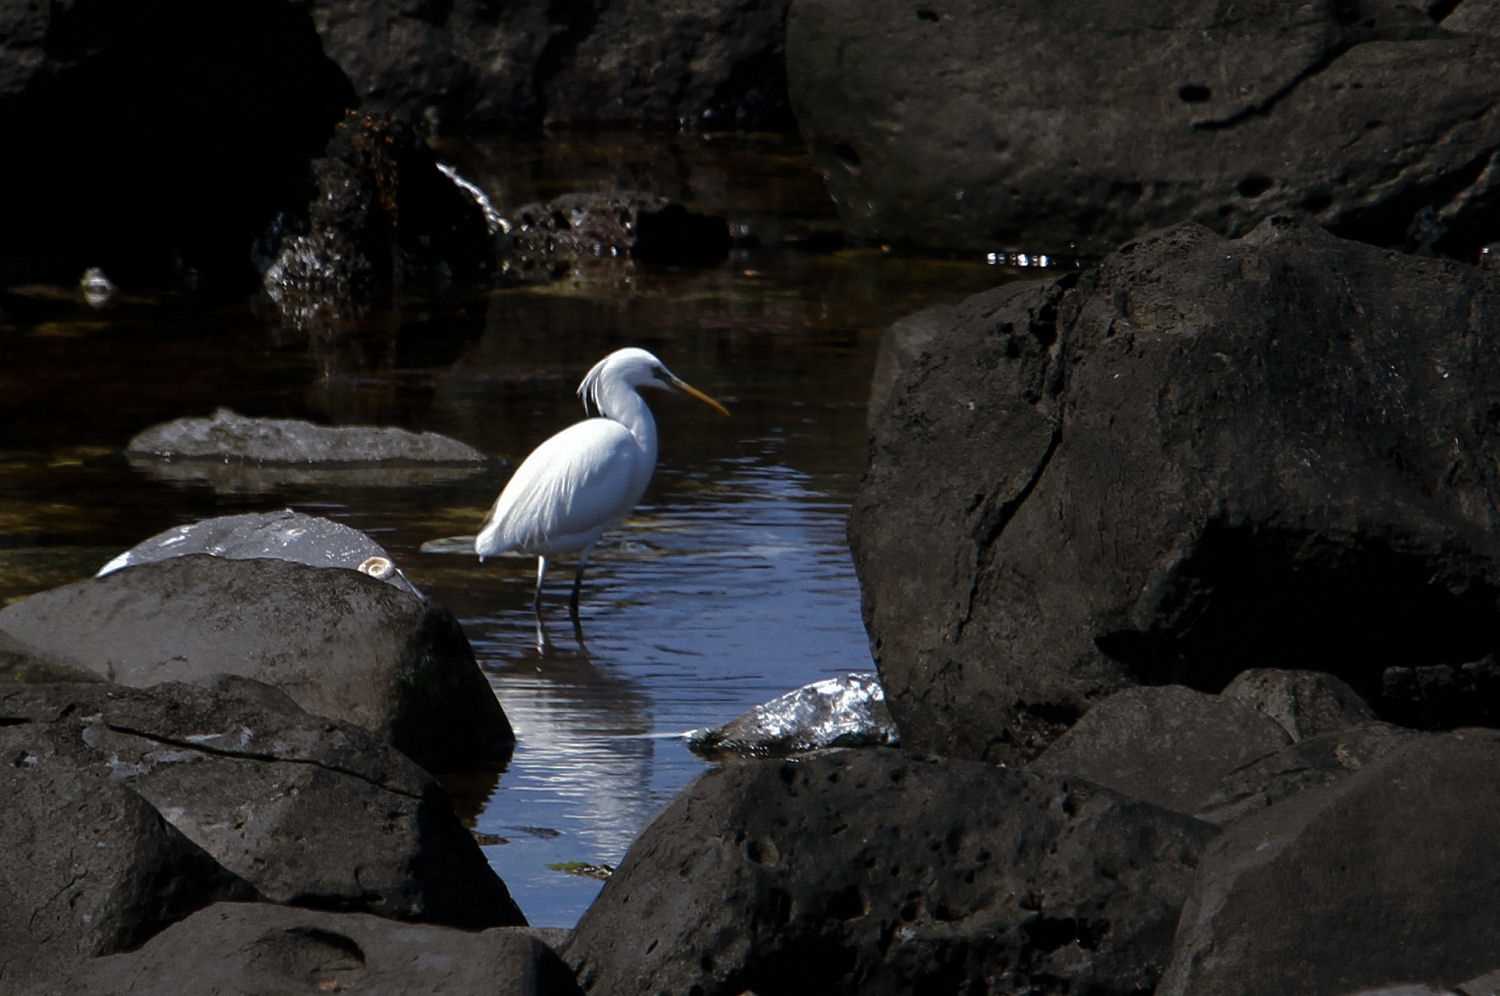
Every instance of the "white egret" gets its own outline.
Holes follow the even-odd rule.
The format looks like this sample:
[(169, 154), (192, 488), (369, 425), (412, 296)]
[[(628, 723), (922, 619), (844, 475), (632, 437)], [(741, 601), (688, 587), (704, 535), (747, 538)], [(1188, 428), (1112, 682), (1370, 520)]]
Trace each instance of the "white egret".
[(673, 375), (653, 354), (633, 346), (610, 353), (585, 375), (577, 392), (589, 417), (545, 440), (522, 462), (498, 497), (474, 543), (479, 558), (513, 551), (538, 556), (534, 607), (540, 631), (542, 589), (549, 558), (578, 551), (579, 555), (570, 602), (570, 615), (576, 624), (582, 576), (591, 550), (604, 532), (622, 521), (637, 504), (652, 477), (658, 454), (657, 425), (639, 389), (654, 388), (679, 392), (694, 397), (726, 416), (730, 413), (722, 404)]

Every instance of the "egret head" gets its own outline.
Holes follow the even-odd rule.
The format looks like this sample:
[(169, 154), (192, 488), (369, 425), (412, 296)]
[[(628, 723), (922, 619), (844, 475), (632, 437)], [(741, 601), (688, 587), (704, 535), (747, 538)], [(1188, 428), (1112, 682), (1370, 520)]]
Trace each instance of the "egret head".
[(600, 401), (602, 393), (614, 385), (623, 385), (636, 390), (650, 388), (674, 391), (693, 397), (726, 416), (730, 413), (721, 403), (677, 377), (652, 353), (638, 347), (626, 347), (613, 352), (594, 365), (579, 385), (578, 394), (584, 405), (586, 413), (593, 414), (601, 410)]

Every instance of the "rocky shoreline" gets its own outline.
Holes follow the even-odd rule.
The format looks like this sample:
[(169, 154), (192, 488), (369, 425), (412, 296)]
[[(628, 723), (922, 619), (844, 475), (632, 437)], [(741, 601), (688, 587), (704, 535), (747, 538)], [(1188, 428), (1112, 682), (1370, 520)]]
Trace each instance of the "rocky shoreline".
[[(272, 532), (211, 550), (227, 525), (0, 609), (0, 886), (0, 988), (9, 993), (416, 991), (739, 995), (747, 993), (1463, 994), (1495, 992), (1500, 745), (1500, 273), (1480, 264), (1500, 207), (1500, 18), (1487, 3), (1335, 4), (1315, 11), (1194, 4), (1022, 6), (785, 0), (678, 10), (630, 2), (562, 14), (552, 3), (493, 10), (231, 3), (222, 13), (242, 56), (215, 64), (184, 4), (140, 5), (138, 20), (77, 6), (0, 2), (0, 115), (23, 134), (63, 136), (17, 166), (27, 196), (0, 240), (16, 271), (170, 279), (205, 295), (260, 287), (286, 327), (333, 334), (379, 296), (554, 277), (588, 256), (715, 266), (731, 248), (727, 225), (633, 189), (488, 210), (438, 165), (424, 132), (594, 124), (800, 128), (852, 241), (932, 250), (1066, 249), (1097, 259), (912, 315), (887, 330), (871, 395), (869, 463), (848, 527), (881, 694), (893, 726), (846, 748), (753, 718), (719, 739), (773, 736), (793, 757), (729, 757), (682, 792), (644, 833), (571, 934), (531, 932), (434, 775), (503, 764), (515, 737), (452, 613), (366, 564), (382, 550), (275, 552)], [(254, 444), (233, 460), (326, 466), (343, 435), (223, 416)], [(377, 463), (422, 440), (382, 433), (350, 460)], [(98, 147), (121, 153), (111, 172), (92, 169)], [(269, 429), (319, 441), (312, 457)]]

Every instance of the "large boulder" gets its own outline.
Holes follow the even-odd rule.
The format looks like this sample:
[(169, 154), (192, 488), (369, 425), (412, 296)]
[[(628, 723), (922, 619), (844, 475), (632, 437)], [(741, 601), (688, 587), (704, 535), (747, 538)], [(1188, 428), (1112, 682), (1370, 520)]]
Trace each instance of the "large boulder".
[(98, 772), (152, 806), (174, 829), (269, 901), (478, 928), (526, 922), (436, 781), (399, 752), (358, 728), (306, 714), (280, 692), (261, 683), (231, 677), (206, 688), (168, 682), (143, 691), (99, 683), (0, 686), (0, 727), (27, 743), (24, 766), (45, 765), (62, 772)]
[(1493, 457), (1500, 426), (1500, 279), (1475, 267), (1405, 256), (1337, 239), (1312, 226), (1276, 217), (1237, 241), (1186, 224), (1127, 244), (1092, 271), (1000, 287), (941, 312), (941, 334), (916, 321), (893, 328), (881, 407), (873, 415), (869, 468), (853, 507), (849, 530), (873, 652), (904, 744), (919, 749), (1002, 760), (1033, 756), (1097, 700), (1127, 685), (1174, 683), (1218, 693), (1241, 671), (1264, 666), (1329, 671), (1343, 679), (1385, 719), (1441, 726), (1500, 720), (1500, 670), (1488, 656), (1500, 640), (1500, 466)]
[(514, 735), (459, 625), (449, 611), (356, 571), (331, 570), (278, 560), (232, 560), (196, 554), (142, 565), (39, 593), (0, 610), (0, 632), (47, 655), (135, 688), (171, 681), (207, 683), (224, 674), (258, 679), (281, 689), (306, 711), (365, 727), (432, 771), (462, 770), (505, 761), (514, 743)]
[(706, 774), (681, 794), (640, 837), (582, 919), (564, 952), (585, 991), (623, 996), (664, 992), (732, 996), (748, 991), (847, 994), (1064, 991), (1115, 994), (1149, 992), (1159, 977), (1180, 904), (1202, 849), (1214, 832), (1207, 824), (1095, 787), (972, 762), (912, 757), (888, 748), (820, 752), (795, 762), (743, 761)]
[(0, 797), (4, 797), (4, 818), (0, 820), (0, 886), (6, 899), (0, 905), (0, 979), (8, 993), (30, 978), (47, 978), (83, 958), (133, 949), (168, 924), (219, 900), (256, 898), (255, 889), (216, 862), (131, 789), (118, 783), (104, 764), (80, 765), (59, 754), (56, 742), (34, 724), (18, 724), (8, 715), (0, 724)]
[(1468, 254), (1492, 238), (1500, 177), (1489, 165), (1500, 144), (1500, 48), (1486, 4), (1368, 2), (1291, 5), (1265, 2), (1227, 7), (1212, 0), (1152, 0), (1143, 4), (962, 1), (915, 5), (897, 0), (797, 0), (788, 17), (786, 51), (789, 93), (803, 135), (849, 230), (858, 237), (955, 249), (1017, 249), (1098, 254), (1150, 229), (1193, 219), (1232, 236), (1245, 233), (1270, 212), (1302, 210), (1341, 234), (1385, 245)]
[(0, 228), (0, 284), (12, 283), (18, 271), (29, 278), (76, 282), (87, 267), (98, 266), (118, 281), (161, 280), (170, 276), (250, 285), (253, 275), (248, 249), (283, 201), (308, 158), (322, 146), (343, 109), (356, 100), (349, 82), (325, 55), (311, 16), (303, 4), (232, 0), (207, 9), (188, 0), (112, 3), (0, 1), (0, 114), (11, 151), (5, 158), (5, 223)]
[(218, 996), (263, 996), (270, 993), (345, 992), (392, 996), (420, 993), (485, 994), (489, 996), (573, 996), (579, 991), (566, 965), (546, 945), (519, 928), (495, 928), (477, 933), (421, 924), (402, 924), (362, 914), (295, 909), (260, 903), (220, 903), (203, 910), (159, 933), (140, 950), (94, 959), (24, 992), (23, 996), (112, 996), (119, 993), (212, 993)]
[(700, 128), (782, 128), (792, 124), (785, 90), (784, 29), (788, 0), (715, 0), (711, 3), (654, 3), (650, 0), (564, 5), (537, 0), (494, 6), (427, 4), (401, 8), (342, 0), (317, 0), (310, 8), (326, 50), (350, 77), (365, 106), (420, 119), (444, 129), (610, 124)]
[(1494, 940), (1500, 933), (1500, 909), (1493, 901), (1500, 863), (1493, 841), (1500, 832), (1500, 731), (1466, 730), (1451, 734), (1414, 737), (1330, 787), (1301, 794), (1240, 821), (1211, 843), (1178, 927), (1172, 963), (1156, 992), (1160, 996), (1267, 996), (1290, 993), (1354, 993), (1432, 978), (1454, 983), (1500, 968)]
[(1295, 742), (1375, 720), (1374, 711), (1347, 683), (1325, 672), (1258, 668), (1245, 671), (1236, 676), (1223, 691), (1223, 696), (1254, 708), (1275, 721)]

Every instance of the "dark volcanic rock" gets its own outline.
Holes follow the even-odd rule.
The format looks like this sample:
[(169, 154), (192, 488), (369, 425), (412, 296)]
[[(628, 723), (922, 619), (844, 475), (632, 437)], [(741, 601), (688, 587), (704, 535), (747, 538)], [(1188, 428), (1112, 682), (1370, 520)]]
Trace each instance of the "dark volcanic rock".
[(395, 427), (321, 426), (301, 420), (245, 417), (221, 407), (210, 417), (185, 417), (148, 428), (132, 438), (126, 448), (128, 453), (167, 459), (204, 459), (288, 464), (455, 463), (486, 463), (484, 454), (462, 442), (430, 432), (417, 433)]
[(876, 675), (856, 672), (815, 682), (766, 702), (720, 727), (692, 731), (688, 737), (690, 748), (705, 755), (740, 754), (750, 756), (782, 756), (831, 747), (894, 746), (899, 740)]
[(324, 54), (311, 18), (300, 4), (229, 0), (209, 8), (184, 0), (118, 4), (0, 1), (0, 118), (12, 140), (6, 160), (4, 224), (0, 226), (0, 286), (13, 282), (13, 276), (75, 283), (87, 267), (98, 266), (121, 283), (177, 276), (248, 287), (254, 279), (248, 250), (354, 96), (347, 79)]
[(46, 978), (83, 958), (131, 949), (173, 921), (218, 900), (255, 898), (255, 891), (186, 838), (136, 793), (116, 782), (103, 765), (80, 765), (61, 753), (39, 724), (18, 724), (9, 716), (0, 722), (0, 798), (4, 798), (4, 818), (0, 820), (0, 886), (6, 899), (0, 905), (0, 981), (9, 993), (30, 978)]
[(409, 593), (421, 595), (394, 564), (386, 550), (361, 531), (332, 520), (284, 509), (278, 512), (222, 516), (168, 529), (142, 542), (107, 562), (95, 575), (101, 576), (126, 567), (194, 554), (204, 554), (231, 559), (275, 558), (314, 566), (358, 570)]
[(1172, 963), (1156, 992), (1161, 996), (1267, 996), (1291, 993), (1342, 993), (1422, 979), (1463, 980), (1496, 968), (1495, 936), (1500, 935), (1500, 908), (1493, 902), (1500, 861), (1493, 843), (1500, 831), (1500, 731), (1464, 730), (1454, 734), (1415, 737), (1327, 789), (1308, 791), (1239, 822), (1210, 845), (1178, 929)]
[(1386, 723), (1371, 722), (1304, 739), (1228, 773), (1201, 800), (1195, 816), (1218, 825), (1226, 825), (1306, 790), (1333, 785), (1387, 753), (1402, 746), (1411, 738), (1426, 735)]
[(178, 831), (267, 900), (472, 927), (525, 923), (522, 916), (436, 781), (399, 752), (360, 729), (307, 714), (274, 688), (240, 678), (226, 678), (207, 688), (168, 682), (143, 691), (98, 683), (0, 687), (0, 726), (32, 745), (28, 751), (59, 767), (102, 772), (146, 801)]
[(1149, 992), (1158, 977), (1193, 865), (1213, 831), (1200, 822), (1097, 788), (971, 762), (919, 759), (877, 748), (821, 753), (797, 761), (736, 763), (699, 778), (644, 832), (581, 921), (564, 953), (586, 991), (622, 996), (663, 992), (731, 996), (747, 991), (870, 994), (1061, 991), (1120, 994)]
[(715, 0), (711, 3), (662, 5), (648, 0), (562, 5), (541, 0), (486, 6), (434, 4), (400, 9), (341, 0), (316, 0), (311, 11), (327, 51), (351, 78), (366, 107), (423, 119), (443, 129), (611, 124), (701, 128), (785, 128), (792, 124), (785, 91), (784, 28), (788, 0)]
[(260, 251), (264, 289), (289, 325), (299, 328), (318, 328), (360, 316), (399, 289), (431, 292), (481, 279), (493, 271), (494, 253), (485, 215), (472, 196), (442, 172), (426, 143), (405, 124), (369, 114), (350, 114), (339, 124), (322, 155), (312, 161), (300, 195), (268, 230)]
[(954, 307), (947, 329), (907, 356), (873, 424), (870, 465), (851, 514), (850, 535), (873, 649), (893, 715), (908, 748), (999, 759), (1031, 756), (1096, 700), (1129, 684), (1178, 684), (1217, 693), (1239, 672), (1274, 660), (1282, 668), (1334, 671), (1387, 719), (1403, 718), (1412, 705), (1386, 678), (1390, 669), (1432, 666), (1455, 681), (1424, 683), (1421, 718), (1432, 726), (1500, 721), (1500, 698), (1463, 692), (1500, 637), (1500, 467), (1494, 460), (1500, 426), (1500, 280), (1480, 269), (1376, 250), (1279, 217), (1234, 242), (1186, 225), (1129, 244), (1087, 273), (997, 288)]
[(209, 682), (222, 673), (254, 678), (281, 688), (306, 711), (364, 726), (434, 772), (469, 768), (506, 759), (515, 738), (493, 692), (475, 663), (469, 643), (450, 612), (355, 571), (327, 570), (279, 560), (231, 560), (199, 555), (147, 564), (37, 594), (0, 610), (0, 629), (22, 643), (131, 687), (145, 687), (165, 681)]
[(1191, 219), (1233, 236), (1245, 233), (1272, 211), (1305, 211), (1339, 234), (1384, 245), (1470, 254), (1493, 236), (1500, 175), (1487, 166), (1500, 145), (1500, 47), (1484, 4), (1335, 3), (1304, 7), (1264, 2), (1234, 8), (1200, 0), (1084, 4), (957, 2), (915, 6), (896, 0), (798, 0), (789, 13), (786, 50), (790, 96), (802, 132), (848, 227), (858, 237), (946, 248), (1062, 251), (1073, 243), (1096, 255), (1150, 229)]
[(570, 996), (579, 992), (565, 964), (545, 945), (521, 929), (503, 928), (469, 932), (435, 926), (397, 923), (367, 915), (299, 910), (259, 903), (220, 903), (197, 913), (157, 935), (142, 950), (86, 962), (62, 979), (28, 990), (25, 996), (110, 996), (121, 993), (212, 993), (216, 996), (263, 996), (274, 993), (354, 992), (371, 996), (409, 996), (416, 993), (500, 996)]
[(612, 193), (584, 193), (564, 195), (544, 203), (523, 205), (504, 213), (509, 235), (501, 240), (503, 272), (514, 279), (543, 280), (565, 275), (580, 263), (592, 259), (637, 258), (652, 262), (710, 264), (723, 260), (731, 244), (726, 220), (697, 213), (662, 196), (633, 191), (619, 191)]
[(1031, 764), (1031, 771), (1062, 778), (1083, 778), (1123, 794), (1184, 813), (1194, 813), (1223, 777), (1248, 762), (1286, 746), (1290, 738), (1275, 722), (1250, 707), (1223, 697), (1209, 695), (1179, 686), (1127, 688), (1099, 702)]
[(1223, 691), (1223, 696), (1259, 710), (1280, 725), (1294, 741), (1344, 729), (1376, 719), (1373, 710), (1347, 683), (1330, 674), (1312, 671), (1292, 671), (1262, 668), (1241, 672)]

